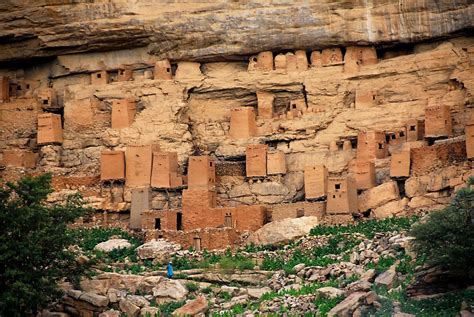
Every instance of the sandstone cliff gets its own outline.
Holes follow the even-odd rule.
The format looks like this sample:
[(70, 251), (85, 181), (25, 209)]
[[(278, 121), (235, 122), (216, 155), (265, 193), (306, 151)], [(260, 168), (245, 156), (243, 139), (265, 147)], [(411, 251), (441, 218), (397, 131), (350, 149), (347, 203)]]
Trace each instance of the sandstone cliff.
[(269, 6), (267, 1), (246, 2), (222, 1), (207, 3), (179, 2), (155, 0), (142, 1), (64, 0), (47, 0), (29, 1), (7, 0), (0, 2), (0, 61), (8, 61), (61, 55), (82, 52), (92, 52), (145, 47), (154, 55), (179, 60), (222, 60), (251, 54), (266, 50), (313, 49), (339, 45), (359, 44), (391, 45), (401, 43), (412, 43), (469, 31), (474, 25), (474, 4), (469, 0), (449, 1), (384, 0), (330, 1), (279, 1)]

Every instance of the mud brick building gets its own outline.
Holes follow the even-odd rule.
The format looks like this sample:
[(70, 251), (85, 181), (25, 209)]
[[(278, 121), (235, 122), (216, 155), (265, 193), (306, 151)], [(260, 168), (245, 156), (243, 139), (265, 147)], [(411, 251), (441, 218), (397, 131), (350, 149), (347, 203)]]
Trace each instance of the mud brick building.
[(425, 108), (425, 137), (435, 138), (452, 136), (452, 121), (450, 109), (449, 105), (430, 105)]
[(375, 165), (373, 161), (357, 160), (357, 159), (352, 162), (351, 170), (355, 178), (356, 184), (358, 190), (363, 190), (371, 188), (376, 185)]
[(255, 112), (254, 108), (250, 107), (241, 107), (232, 110), (231, 112), (230, 127), (229, 134), (232, 138), (237, 139), (247, 139), (257, 134), (257, 130), (255, 118)]
[(157, 61), (154, 66), (154, 79), (168, 80), (172, 79), (172, 72), (171, 65), (170, 61), (166, 59), (166, 60)]
[(381, 159), (387, 157), (387, 147), (385, 133), (380, 131), (369, 131), (367, 132), (359, 132), (357, 142), (357, 158), (360, 160), (367, 160)]
[(351, 176), (347, 176), (343, 177), (329, 177), (328, 180), (327, 201), (326, 212), (329, 214), (349, 214), (358, 212), (358, 208), (357, 185), (355, 179)]
[(100, 177), (101, 181), (121, 180), (125, 180), (125, 153), (122, 151), (101, 151), (101, 168)]
[(392, 153), (391, 157), (390, 172), (390, 176), (393, 177), (409, 177), (410, 175), (410, 151), (401, 151), (403, 152), (396, 153)]
[(328, 172), (327, 168), (323, 165), (316, 165), (312, 166), (306, 166), (304, 172), (304, 177), (305, 199), (313, 199), (320, 198), (326, 196), (327, 192)]
[(109, 76), (107, 72), (108, 71), (103, 70), (101, 71), (100, 71), (92, 73), (90, 78), (91, 78), (90, 82), (92, 86), (101, 85), (105, 85), (109, 83)]
[(188, 189), (201, 189), (214, 190), (216, 183), (216, 165), (215, 161), (212, 157), (208, 156), (189, 156), (188, 173)]
[(151, 180), (151, 186), (157, 188), (171, 188), (180, 186), (183, 184), (182, 179), (180, 175), (178, 175), (178, 160), (176, 152), (153, 152), (153, 158)]
[(132, 187), (139, 187), (150, 186), (152, 167), (152, 157), (153, 147), (150, 145), (136, 145), (132, 146), (128, 146), (125, 153), (126, 163), (126, 185)]
[(111, 127), (114, 129), (119, 129), (129, 127), (133, 122), (135, 117), (136, 109), (136, 104), (135, 100), (131, 99), (122, 99), (118, 100), (112, 100), (112, 110)]
[(423, 140), (424, 136), (424, 120), (412, 119), (407, 122), (406, 128), (407, 140), (409, 142), (414, 141)]
[(48, 113), (38, 115), (37, 143), (40, 144), (59, 143), (59, 144), (63, 142), (63, 134), (61, 116), (58, 114)]
[(261, 144), (256, 144), (254, 145), (248, 145), (246, 151), (246, 173), (247, 177), (252, 177), (267, 176), (267, 154), (268, 146)]

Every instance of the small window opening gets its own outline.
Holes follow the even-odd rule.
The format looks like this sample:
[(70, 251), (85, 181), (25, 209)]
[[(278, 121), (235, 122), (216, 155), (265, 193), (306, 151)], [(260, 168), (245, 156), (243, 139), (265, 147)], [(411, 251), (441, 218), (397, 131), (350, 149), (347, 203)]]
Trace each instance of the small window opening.
[(335, 184), (335, 189), (340, 189), (341, 188), (341, 184)]
[(210, 167), (214, 166), (213, 165), (211, 161), (210, 163)]
[(410, 126), (410, 131), (415, 131), (416, 129), (417, 128), (413, 125)]
[(255, 56), (252, 60), (255, 62), (257, 62), (257, 58)]
[(379, 143), (378, 146), (379, 149), (383, 149), (383, 147), (384, 149), (383, 144)]
[(399, 133), (400, 137), (404, 137), (405, 135), (406, 134), (402, 131), (400, 131), (400, 135)]
[(167, 73), (171, 72), (171, 69), (170, 68), (166, 68), (166, 72), (169, 72)]
[(336, 195), (333, 195), (334, 200), (336, 197)]
[(46, 99), (43, 100), (43, 105), (47, 105), (48, 104), (48, 100)]
[(101, 73), (97, 74), (97, 78), (101, 78), (101, 74), (99, 74)]
[(391, 139), (396, 139), (396, 135), (394, 134), (392, 134), (391, 137)]
[(28, 83), (26, 86), (27, 89), (30, 89), (30, 85)]

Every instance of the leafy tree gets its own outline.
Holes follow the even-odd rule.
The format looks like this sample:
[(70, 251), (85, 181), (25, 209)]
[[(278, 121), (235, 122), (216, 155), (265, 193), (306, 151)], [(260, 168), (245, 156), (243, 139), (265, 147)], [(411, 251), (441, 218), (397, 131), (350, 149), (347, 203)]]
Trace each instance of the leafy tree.
[(47, 195), (53, 191), (51, 185), (51, 174), (45, 174), (35, 177), (24, 177), (17, 182), (0, 185), (0, 316), (23, 316), (33, 314), (53, 300), (57, 299), (61, 294), (57, 284), (65, 278), (76, 283), (82, 274), (87, 270), (88, 264), (81, 264), (76, 261), (77, 254), (67, 248), (75, 242), (73, 236), (68, 234), (67, 225), (71, 223), (78, 217), (85, 214), (89, 210), (83, 207), (83, 201), (79, 195), (70, 195), (64, 204), (50, 204), (46, 201)]
[(426, 221), (420, 223), (414, 226), (410, 233), (416, 238), (413, 242), (415, 251), (420, 256), (425, 256), (428, 264), (441, 266), (460, 276), (466, 276), (474, 279), (474, 190), (471, 188), (474, 183), (474, 179), (472, 176), (468, 182), (469, 186), (458, 191), (455, 197), (449, 206), (442, 210), (434, 212), (428, 215)]

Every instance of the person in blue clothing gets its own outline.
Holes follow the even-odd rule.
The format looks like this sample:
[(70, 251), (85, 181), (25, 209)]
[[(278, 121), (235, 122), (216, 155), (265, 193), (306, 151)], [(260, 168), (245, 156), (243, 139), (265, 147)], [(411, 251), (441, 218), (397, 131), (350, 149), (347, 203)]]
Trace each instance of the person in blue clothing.
[(167, 266), (167, 276), (170, 280), (172, 278), (174, 274), (173, 271), (172, 262), (169, 262)]

